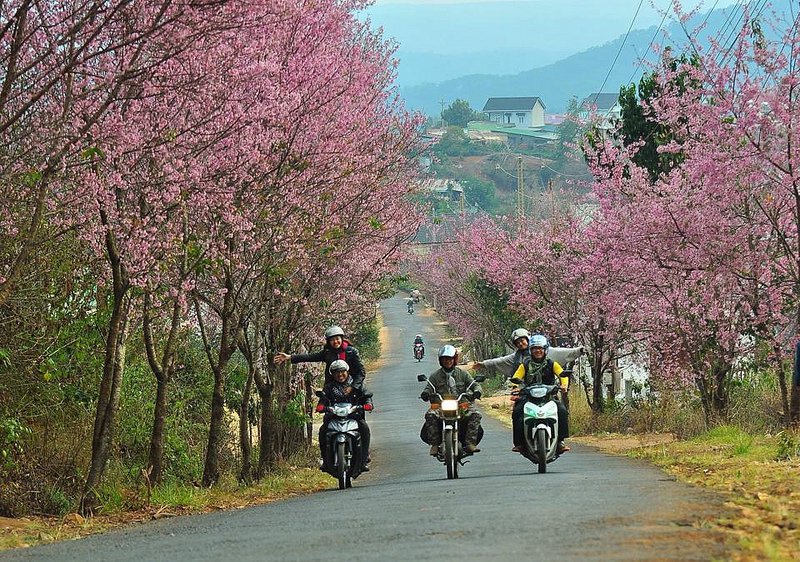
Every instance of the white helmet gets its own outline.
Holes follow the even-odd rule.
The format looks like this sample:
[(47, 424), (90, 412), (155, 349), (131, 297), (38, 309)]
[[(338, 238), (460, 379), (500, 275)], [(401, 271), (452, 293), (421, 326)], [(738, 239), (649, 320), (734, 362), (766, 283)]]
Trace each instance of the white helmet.
[(336, 336), (344, 337), (344, 332), (342, 328), (335, 325), (333, 325), (326, 329), (324, 334), (326, 340)]
[(349, 366), (347, 362), (341, 359), (337, 359), (330, 364), (329, 371), (332, 374), (343, 371), (349, 371)]
[(549, 344), (548, 340), (543, 334), (537, 334), (531, 337), (529, 347), (532, 348), (537, 347), (544, 348), (545, 352), (549, 349)]
[(518, 328), (513, 331), (511, 335), (511, 339), (512, 343), (516, 343), (517, 340), (524, 337), (530, 341), (530, 333), (526, 329), (522, 328)]

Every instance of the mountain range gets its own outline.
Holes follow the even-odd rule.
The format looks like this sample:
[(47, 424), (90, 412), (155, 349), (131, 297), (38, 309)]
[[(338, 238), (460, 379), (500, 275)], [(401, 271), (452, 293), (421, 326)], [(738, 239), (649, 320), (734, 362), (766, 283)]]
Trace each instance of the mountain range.
[[(650, 68), (641, 59), (656, 60), (653, 45), (671, 46), (676, 53), (683, 52), (687, 40), (686, 33), (702, 24), (701, 42), (717, 36), (726, 46), (732, 42), (743, 21), (743, 5), (735, 4), (727, 8), (698, 13), (682, 24), (667, 18), (659, 25), (630, 31), (613, 39), (559, 58), (570, 47), (564, 43), (532, 36), (529, 41), (514, 36), (519, 33), (519, 26), (510, 25), (508, 31), (509, 39), (490, 45), (475, 45), (469, 50), (469, 41), (475, 42), (480, 26), (476, 23), (475, 34), (470, 37), (448, 37), (447, 46), (436, 51), (417, 52), (401, 44), (397, 54), (401, 62), (397, 85), (409, 108), (419, 110), (429, 115), (438, 115), (442, 108), (458, 98), (467, 100), (474, 109), (480, 110), (489, 97), (535, 96), (542, 98), (548, 114), (565, 112), (571, 98), (581, 99), (595, 92), (618, 92), (621, 85), (635, 82)], [(751, 9), (763, 17), (768, 17), (766, 0), (751, 0)], [(793, 0), (781, 0), (774, 2), (777, 12), (789, 14)], [(507, 9), (520, 8), (519, 2), (500, 3), (482, 6)], [(551, 37), (558, 30), (556, 25), (540, 25)], [(594, 28), (585, 32), (584, 43), (600, 33)], [(491, 68), (493, 73), (470, 73), (472, 68)], [(424, 7), (431, 11), (446, 9), (441, 4)], [(424, 48), (430, 31), (417, 39)], [(430, 16), (429, 12), (415, 14), (418, 19)], [(563, 22), (564, 13), (553, 21)], [(396, 26), (403, 25), (403, 21), (394, 21)], [(509, 22), (507, 11), (502, 16)], [(473, 10), (472, 16), (482, 16)]]

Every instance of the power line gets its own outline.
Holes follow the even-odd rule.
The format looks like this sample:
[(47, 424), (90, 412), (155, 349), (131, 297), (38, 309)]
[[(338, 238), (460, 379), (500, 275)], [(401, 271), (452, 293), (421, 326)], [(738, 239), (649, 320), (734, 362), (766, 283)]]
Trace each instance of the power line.
[(644, 0), (640, 0), (635, 13), (632, 19), (628, 29), (621, 43), (616, 55), (602, 84), (596, 95), (593, 103), (596, 105), (597, 98), (603, 90), (624, 47), (635, 22)]

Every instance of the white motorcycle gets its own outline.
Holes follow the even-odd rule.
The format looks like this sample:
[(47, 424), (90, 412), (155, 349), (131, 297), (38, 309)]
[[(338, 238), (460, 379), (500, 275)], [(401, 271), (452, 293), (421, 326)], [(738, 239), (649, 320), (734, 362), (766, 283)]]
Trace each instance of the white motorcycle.
[(525, 400), (523, 411), (524, 443), (522, 454), (537, 465), (539, 473), (545, 473), (547, 469), (547, 464), (558, 458), (558, 412), (556, 397), (560, 391), (560, 385), (549, 385), (536, 383), (525, 387), (519, 391), (518, 400)]

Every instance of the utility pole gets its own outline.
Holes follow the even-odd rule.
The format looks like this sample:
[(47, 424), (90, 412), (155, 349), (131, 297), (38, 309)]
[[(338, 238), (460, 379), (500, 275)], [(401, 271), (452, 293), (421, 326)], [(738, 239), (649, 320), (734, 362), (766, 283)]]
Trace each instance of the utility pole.
[(443, 98), (440, 101), (441, 108), (440, 117), (440, 126), (444, 128), (444, 121), (443, 114), (445, 107), (446, 102)]
[(516, 173), (517, 171), (517, 216), (520, 218), (524, 218), (525, 214), (525, 199), (523, 173), (523, 160), (521, 156), (517, 160)]

